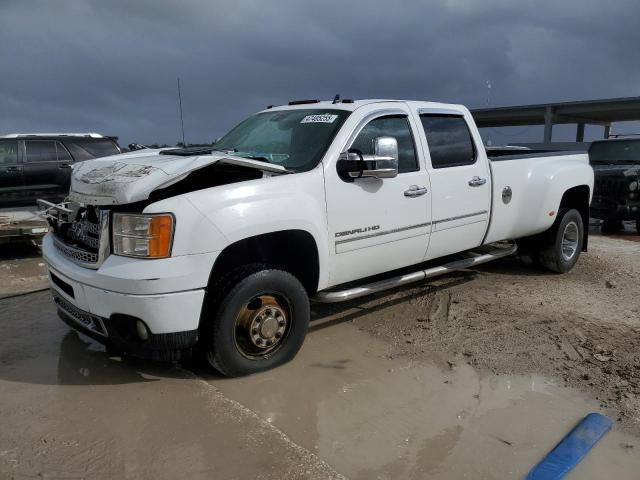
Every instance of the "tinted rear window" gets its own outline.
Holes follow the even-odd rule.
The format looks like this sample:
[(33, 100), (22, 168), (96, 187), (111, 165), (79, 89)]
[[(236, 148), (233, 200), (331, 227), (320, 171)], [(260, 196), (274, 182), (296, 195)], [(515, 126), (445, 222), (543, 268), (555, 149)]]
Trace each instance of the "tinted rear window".
[(103, 139), (98, 140), (90, 139), (76, 139), (78, 140), (66, 141), (65, 143), (77, 160), (85, 160), (91, 158), (95, 158), (118, 154), (120, 153), (115, 144), (111, 140)]
[(475, 163), (475, 150), (472, 138), (464, 117), (451, 115), (434, 115), (428, 114), (420, 116), (426, 136), (432, 164), (433, 168), (443, 168), (456, 166), (469, 165)]

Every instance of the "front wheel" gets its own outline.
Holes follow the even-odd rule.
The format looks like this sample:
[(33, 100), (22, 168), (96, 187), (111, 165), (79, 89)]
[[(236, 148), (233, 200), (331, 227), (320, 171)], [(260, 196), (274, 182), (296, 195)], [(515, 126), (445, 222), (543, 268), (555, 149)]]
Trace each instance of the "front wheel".
[(559, 273), (565, 273), (571, 270), (576, 263), (578, 259), (583, 246), (584, 238), (584, 228), (581, 215), (577, 209), (570, 209), (559, 212), (557, 220), (544, 237), (544, 244), (540, 250), (539, 255), (540, 264), (551, 271)]
[(249, 265), (233, 271), (213, 287), (211, 302), (204, 315), (201, 342), (208, 363), (222, 374), (231, 377), (242, 376), (274, 368), (293, 359), (301, 347), (307, 331), (310, 314), (309, 300), (303, 285), (290, 273), (263, 265)]

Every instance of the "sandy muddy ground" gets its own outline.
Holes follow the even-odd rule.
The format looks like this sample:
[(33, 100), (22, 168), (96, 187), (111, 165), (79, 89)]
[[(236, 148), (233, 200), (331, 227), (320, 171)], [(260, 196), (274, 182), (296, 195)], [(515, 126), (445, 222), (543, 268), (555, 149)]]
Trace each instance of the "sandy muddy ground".
[(592, 395), (625, 427), (640, 435), (640, 244), (597, 236), (590, 238), (590, 252), (582, 257), (574, 270), (567, 275), (555, 275), (523, 266), (516, 260), (509, 259), (433, 283), (428, 287), (405, 290), (359, 306), (375, 313), (364, 314), (358, 322), (361, 329), (392, 342), (399, 353), (412, 358), (437, 359), (440, 364), (455, 367), (464, 362), (495, 373), (536, 373), (552, 377)]
[(30, 241), (6, 243), (0, 243), (0, 298), (46, 288), (48, 288), (46, 265), (41, 257), (41, 252), (36, 242)]
[(588, 412), (597, 410), (616, 420), (615, 426), (568, 478), (636, 478), (640, 467), (640, 405), (640, 336), (640, 244), (628, 238), (592, 237), (589, 251), (570, 275), (558, 276), (526, 268), (509, 259), (421, 286), (338, 306), (313, 305), (313, 322), (305, 346), (293, 362), (273, 371), (243, 379), (224, 379), (194, 364), (168, 366), (111, 356), (102, 347), (70, 331), (57, 318), (46, 292), (0, 299), (0, 478), (312, 478), (397, 479), (520, 478)]

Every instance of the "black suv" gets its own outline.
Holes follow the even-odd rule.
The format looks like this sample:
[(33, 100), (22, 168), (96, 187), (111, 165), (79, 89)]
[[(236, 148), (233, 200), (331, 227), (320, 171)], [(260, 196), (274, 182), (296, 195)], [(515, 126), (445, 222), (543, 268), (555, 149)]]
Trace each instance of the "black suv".
[(621, 229), (623, 220), (635, 220), (637, 229), (640, 235), (640, 138), (632, 139), (631, 138), (596, 141), (591, 144), (589, 151), (590, 163), (594, 169), (595, 179), (594, 194), (591, 206), (591, 217), (604, 220), (603, 231), (611, 233)]
[(16, 134), (0, 136), (0, 207), (23, 205), (35, 205), (38, 198), (54, 201), (60, 201), (66, 196), (69, 190), (71, 167), (75, 162), (122, 153), (115, 137), (107, 137), (93, 133), (85, 134)]

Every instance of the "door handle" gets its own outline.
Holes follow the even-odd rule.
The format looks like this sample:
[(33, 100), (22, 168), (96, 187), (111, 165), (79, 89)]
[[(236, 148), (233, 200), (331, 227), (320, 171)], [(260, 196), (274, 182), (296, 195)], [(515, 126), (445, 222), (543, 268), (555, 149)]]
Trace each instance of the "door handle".
[(67, 169), (71, 168), (71, 165), (67, 163), (62, 163), (64, 164), (59, 164), (58, 167), (60, 169)]
[(483, 185), (487, 182), (487, 178), (482, 178), (478, 176), (474, 176), (468, 183), (469, 186), (475, 187)]
[(20, 171), (20, 167), (14, 166), (9, 166), (11, 167), (6, 167), (6, 172), (11, 173), (16, 173)]
[(404, 191), (404, 196), (407, 197), (417, 197), (426, 194), (429, 190), (425, 187), (421, 187), (417, 185), (411, 185), (408, 190)]

